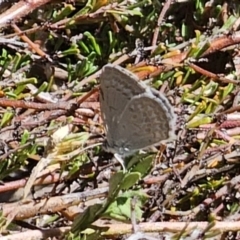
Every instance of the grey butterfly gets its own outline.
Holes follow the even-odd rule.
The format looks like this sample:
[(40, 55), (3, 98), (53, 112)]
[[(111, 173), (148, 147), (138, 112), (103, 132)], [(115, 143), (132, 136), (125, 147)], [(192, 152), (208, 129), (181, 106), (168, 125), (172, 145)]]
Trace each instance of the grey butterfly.
[(100, 103), (101, 111), (106, 133), (105, 150), (123, 156), (127, 156), (131, 155), (137, 151), (170, 139), (174, 139), (175, 137), (176, 118), (172, 107), (165, 96), (153, 89), (138, 80), (137, 76), (125, 69), (119, 66), (115, 66), (111, 64), (107, 64), (103, 68), (100, 78)]

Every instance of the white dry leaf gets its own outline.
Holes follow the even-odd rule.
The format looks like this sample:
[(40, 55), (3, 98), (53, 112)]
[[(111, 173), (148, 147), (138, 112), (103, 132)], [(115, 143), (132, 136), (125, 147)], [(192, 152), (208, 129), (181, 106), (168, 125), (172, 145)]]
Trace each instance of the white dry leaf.
[(59, 142), (63, 140), (63, 138), (64, 138), (69, 135), (73, 127), (73, 125), (71, 124), (67, 124), (69, 125), (66, 125), (60, 128), (51, 135), (53, 136), (51, 136), (53, 144), (57, 145)]
[(48, 156), (45, 158), (41, 158), (37, 165), (33, 168), (32, 172), (28, 180), (24, 189), (23, 201), (25, 199), (26, 199), (35, 181), (38, 177), (42, 171), (44, 169), (54, 160), (58, 152), (56, 146), (56, 145), (64, 139), (64, 137), (68, 136), (70, 133), (72, 128), (72, 124), (69, 124), (59, 128), (56, 132), (53, 133), (51, 139), (49, 139), (49, 143), (47, 145), (46, 151), (45, 155)]

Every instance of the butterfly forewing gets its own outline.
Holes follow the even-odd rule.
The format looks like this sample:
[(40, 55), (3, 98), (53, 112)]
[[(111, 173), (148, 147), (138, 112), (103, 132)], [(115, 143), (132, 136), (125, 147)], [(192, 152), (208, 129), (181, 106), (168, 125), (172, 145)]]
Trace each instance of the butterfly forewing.
[(136, 85), (137, 77), (133, 74), (126, 70), (125, 70), (118, 66), (114, 66), (108, 63), (103, 69), (102, 73), (100, 77), (100, 104), (101, 108), (102, 116), (106, 130), (106, 134), (107, 140), (109, 145), (111, 145), (117, 137), (117, 130), (119, 123), (119, 118), (128, 102), (130, 101), (133, 95), (137, 95), (142, 93), (146, 90), (142, 86)]

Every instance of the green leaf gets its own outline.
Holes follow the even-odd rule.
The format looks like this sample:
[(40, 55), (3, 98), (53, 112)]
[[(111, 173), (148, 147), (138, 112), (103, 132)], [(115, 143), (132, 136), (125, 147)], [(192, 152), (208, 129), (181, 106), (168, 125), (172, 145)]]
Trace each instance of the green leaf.
[(8, 107), (6, 112), (4, 114), (2, 118), (0, 126), (2, 127), (9, 123), (14, 116), (14, 114), (12, 110), (10, 110), (12, 109)]
[(142, 211), (141, 209), (146, 201), (148, 199), (146, 194), (140, 191), (127, 191), (122, 194), (111, 204), (110, 205), (103, 215), (103, 217), (106, 217), (115, 219), (123, 221), (127, 221), (130, 219), (131, 215), (131, 202), (133, 197), (136, 198), (136, 202), (134, 205), (135, 207), (133, 211), (135, 211), (136, 219), (136, 220), (140, 220), (142, 216)]
[(86, 31), (85, 33), (84, 31), (84, 36), (86, 36), (90, 43), (93, 48), (98, 55), (99, 56), (101, 56), (101, 51), (100, 47), (97, 43), (94, 37), (91, 33)]
[(186, 127), (189, 128), (194, 128), (204, 124), (207, 124), (212, 122), (212, 117), (208, 116), (205, 114), (198, 114), (198, 115), (194, 117), (191, 121), (188, 122)]
[(25, 129), (22, 135), (21, 140), (21, 145), (25, 144), (28, 140), (30, 136), (29, 132)]
[(110, 178), (109, 185), (109, 194), (107, 195), (112, 196), (114, 193), (115, 195), (116, 189), (118, 189), (120, 185), (122, 180), (123, 180), (124, 175), (125, 174), (121, 171), (116, 173)]
[(130, 188), (140, 180), (141, 176), (141, 174), (136, 172), (131, 172), (133, 173), (127, 173), (126, 176), (125, 176), (120, 184), (120, 189), (124, 190), (128, 190)]
[(86, 209), (83, 213), (78, 214), (74, 220), (71, 230), (71, 232), (76, 233), (78, 233), (85, 229), (98, 218), (101, 212), (102, 206), (102, 204), (94, 204)]
[(155, 154), (148, 154), (142, 157), (142, 158), (132, 170), (133, 172), (137, 172), (141, 174), (141, 177), (143, 177), (147, 174), (148, 174), (151, 168), (152, 168), (152, 164), (155, 156)]

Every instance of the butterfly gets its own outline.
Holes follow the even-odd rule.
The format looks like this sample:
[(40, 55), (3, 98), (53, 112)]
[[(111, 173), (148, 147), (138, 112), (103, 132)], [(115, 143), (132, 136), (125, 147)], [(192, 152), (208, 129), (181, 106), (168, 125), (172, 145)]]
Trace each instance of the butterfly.
[(103, 68), (100, 78), (100, 105), (102, 117), (104, 123), (106, 135), (106, 140), (104, 144), (106, 151), (123, 156), (127, 156), (131, 155), (137, 151), (170, 139), (175, 139), (176, 117), (173, 108), (166, 97), (161, 93), (141, 82), (139, 82), (138, 77), (129, 71), (119, 66), (115, 66), (111, 64), (107, 64)]

